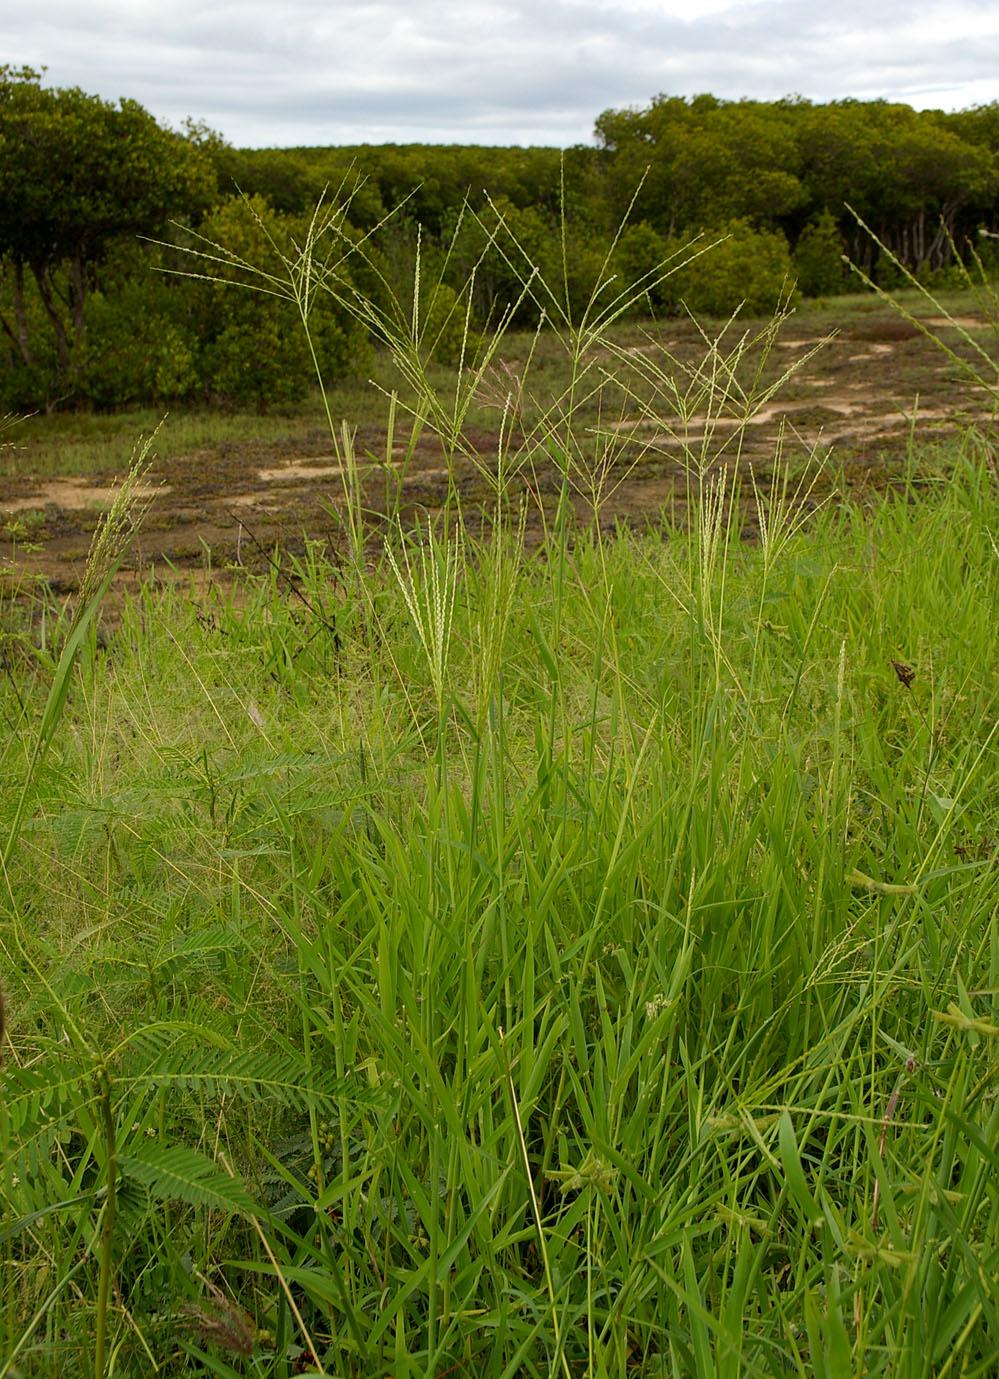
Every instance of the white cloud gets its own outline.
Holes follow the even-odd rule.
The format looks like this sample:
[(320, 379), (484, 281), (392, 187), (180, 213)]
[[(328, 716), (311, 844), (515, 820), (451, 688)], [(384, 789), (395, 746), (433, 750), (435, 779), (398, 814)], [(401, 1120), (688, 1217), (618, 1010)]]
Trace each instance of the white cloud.
[(48, 64), (47, 82), (78, 86), (110, 98), (130, 95), (173, 124), (189, 116), (204, 119), (238, 145), (403, 141), (564, 144), (589, 141), (595, 117), (606, 107), (642, 104), (658, 92), (772, 99), (795, 92), (817, 100), (883, 97), (952, 109), (999, 98), (999, 9), (994, 0), (922, 0), (842, 0), (837, 5), (806, 0), (618, 0), (612, 10), (601, 0), (287, 0), (241, 0), (207, 6), (194, 0), (176, 0), (169, 6), (147, 0), (38, 0), (7, 17), (5, 51), (13, 63)]

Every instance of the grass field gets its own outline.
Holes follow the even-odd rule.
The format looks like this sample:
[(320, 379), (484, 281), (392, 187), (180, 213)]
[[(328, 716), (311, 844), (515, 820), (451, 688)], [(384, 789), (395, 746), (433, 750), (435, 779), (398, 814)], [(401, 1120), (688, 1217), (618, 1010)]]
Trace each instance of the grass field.
[[(106, 638), (95, 617), (129, 524), (125, 492), (74, 611), (4, 607), (2, 938), (7, 1023), (2, 1106), (0, 1377), (143, 1375), (574, 1376), (994, 1375), (999, 1328), (999, 918), (996, 901), (999, 770), (999, 476), (989, 434), (976, 431), (921, 483), (917, 437), (906, 482), (860, 507), (846, 492), (814, 509), (776, 463), (764, 487), (732, 466), (701, 471), (690, 525), (638, 533), (574, 524), (566, 485), (537, 549), (524, 548), (516, 510), (474, 537), (453, 505), (445, 522), (403, 528), (334, 560), (308, 548), (290, 574), (241, 575), (206, 597), (176, 583), (143, 585)], [(738, 486), (756, 510), (755, 540), (740, 541)]]

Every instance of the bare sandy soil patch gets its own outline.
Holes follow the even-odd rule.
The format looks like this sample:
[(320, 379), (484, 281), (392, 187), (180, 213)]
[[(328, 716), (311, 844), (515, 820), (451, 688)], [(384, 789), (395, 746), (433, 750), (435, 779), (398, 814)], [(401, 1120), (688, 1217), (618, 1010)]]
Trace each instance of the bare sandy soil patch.
[[(988, 424), (992, 411), (988, 394), (973, 390), (959, 368), (907, 321), (885, 316), (850, 326), (799, 367), (780, 401), (761, 409), (747, 428), (741, 455), (764, 480), (774, 460), (779, 430), (785, 429), (785, 459), (796, 446), (803, 459), (816, 443), (850, 482), (884, 484), (902, 470), (913, 410), (917, 409), (921, 439), (950, 433), (971, 423)], [(327, 432), (306, 427), (280, 444), (226, 444), (153, 468), (149, 481), (150, 513), (130, 559), (133, 577), (154, 564), (160, 572), (266, 561), (276, 549), (300, 553), (308, 541), (340, 542), (343, 476)], [(55, 590), (71, 592), (79, 581), (93, 529), (113, 496), (113, 473), (42, 480), (24, 472), (0, 476), (0, 527), (21, 521), (17, 542), (0, 544), (0, 560), (47, 579)], [(623, 445), (616, 472), (608, 474), (603, 521), (644, 523), (685, 503), (688, 485), (675, 425), (632, 427), (626, 416), (620, 423)], [(450, 473), (438, 438), (426, 432), (404, 470), (384, 463), (386, 436), (377, 426), (358, 431), (355, 445), (365, 477), (365, 501), (377, 530), (378, 515), (394, 505), (406, 517), (440, 506)], [(467, 511), (490, 499), (482, 471), (496, 462), (497, 434), (483, 428), (469, 436), (476, 456), (455, 462), (454, 476)], [(540, 540), (545, 507), (558, 487), (555, 471), (536, 460), (519, 482), (531, 492), (528, 540)], [(786, 368), (791, 351), (805, 354), (826, 337), (797, 329), (782, 341), (776, 364)], [(963, 316), (957, 323), (971, 331), (985, 323)], [(696, 419), (685, 428), (688, 442), (699, 436)], [(590, 510), (582, 493), (577, 505), (582, 517)], [(955, 331), (954, 350), (967, 352)], [(647, 354), (654, 344), (633, 347)]]

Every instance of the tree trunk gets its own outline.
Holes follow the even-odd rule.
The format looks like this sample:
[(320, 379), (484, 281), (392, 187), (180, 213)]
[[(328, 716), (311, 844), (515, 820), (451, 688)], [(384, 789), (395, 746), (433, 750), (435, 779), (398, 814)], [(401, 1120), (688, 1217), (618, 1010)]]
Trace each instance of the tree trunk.
[(41, 298), (55, 335), (60, 372), (66, 376), (70, 375), (72, 352), (66, 328), (55, 302), (53, 287), (47, 265), (34, 263), (31, 265)]
[(926, 259), (925, 211), (920, 211), (916, 218), (913, 233), (913, 254), (914, 260), (913, 271), (918, 274)]
[(14, 261), (13, 306), (17, 332), (17, 343), (23, 362), (27, 365), (33, 365), (35, 361), (30, 345), (26, 311), (24, 300), (24, 266), (22, 261), (18, 259)]
[(939, 268), (949, 265), (953, 258), (953, 228), (959, 206), (957, 202), (944, 204), (938, 228), (928, 252), (932, 267)]
[(24, 301), (24, 276), (23, 263), (18, 260), (13, 260), (12, 302), (14, 318), (13, 327), (5, 316), (0, 315), (0, 327), (16, 348), (22, 363), (28, 366), (33, 365), (35, 361), (30, 345)]
[[(17, 338), (9, 323), (4, 316), (0, 313), (0, 327), (13, 345), (17, 345)], [(13, 367), (15, 360), (15, 356), (12, 349), (8, 354), (10, 366)]]
[(82, 254), (78, 249), (70, 261), (70, 298), (75, 338), (75, 342), (78, 348), (83, 346), (86, 331), (85, 314), (86, 281)]

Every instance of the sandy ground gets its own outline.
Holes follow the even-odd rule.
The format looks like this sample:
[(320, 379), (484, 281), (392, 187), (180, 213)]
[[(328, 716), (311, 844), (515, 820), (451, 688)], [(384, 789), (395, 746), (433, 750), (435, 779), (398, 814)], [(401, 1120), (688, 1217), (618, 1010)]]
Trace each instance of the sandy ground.
[[(957, 365), (913, 327), (897, 317), (872, 317), (848, 328), (802, 365), (778, 400), (760, 409), (745, 429), (742, 453), (766, 487), (783, 427), (784, 458), (800, 468), (812, 451), (829, 455), (828, 468), (853, 484), (882, 486), (903, 470), (915, 406), (921, 443), (972, 424), (988, 429), (993, 412), (988, 394), (971, 388)], [(157, 572), (263, 567), (276, 550), (299, 554), (309, 542), (342, 544), (344, 478), (328, 434), (314, 427), (279, 445), (227, 444), (152, 468), (148, 477), (149, 512), (128, 559), (126, 578), (136, 579), (155, 565)], [(0, 543), (0, 569), (44, 578), (56, 594), (77, 588), (94, 528), (113, 497), (115, 475), (107, 473), (41, 480), (27, 473), (0, 475), (0, 527), (20, 516), (35, 549), (18, 553), (8, 539)], [(627, 416), (605, 426), (621, 441), (614, 463), (602, 473), (601, 522), (643, 524), (666, 512), (679, 521), (690, 493), (677, 424), (667, 416), (637, 423)], [(406, 465), (398, 447), (387, 466), (385, 432), (364, 427), (354, 437), (373, 534), (392, 507), (407, 519), (440, 506), (450, 472), (439, 439), (426, 432)], [(488, 472), (496, 466), (497, 434), (483, 429), (469, 435), (469, 452), (451, 465), (466, 513), (489, 502)], [(553, 466), (536, 453), (513, 486), (528, 490), (528, 541), (540, 540), (559, 479)], [(795, 332), (793, 320), (775, 352), (773, 367), (784, 367), (819, 345), (821, 337)], [(981, 322), (970, 317), (960, 322), (994, 356), (997, 341)], [(708, 448), (714, 455), (736, 429), (724, 416), (715, 423)], [(961, 356), (969, 357), (969, 348), (945, 322), (932, 322)], [(686, 428), (687, 444), (699, 447), (704, 421), (694, 417)], [(687, 327), (677, 324), (670, 348), (694, 347)], [(576, 505), (581, 518), (593, 515), (589, 497), (580, 492)]]

